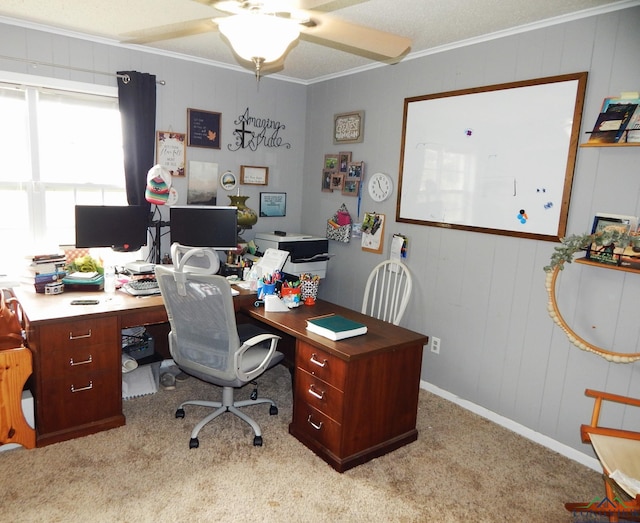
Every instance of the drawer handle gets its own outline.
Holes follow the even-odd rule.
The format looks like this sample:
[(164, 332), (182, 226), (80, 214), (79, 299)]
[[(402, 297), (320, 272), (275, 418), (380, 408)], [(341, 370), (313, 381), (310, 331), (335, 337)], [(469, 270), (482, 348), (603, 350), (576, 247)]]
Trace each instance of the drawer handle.
[(314, 353), (312, 353), (310, 361), (316, 365), (320, 367), (325, 367), (327, 363), (327, 359), (322, 360), (324, 361), (320, 361), (317, 359), (317, 355)]
[(92, 357), (93, 356), (89, 355), (88, 359), (81, 361), (75, 362), (73, 358), (70, 358), (70, 364), (71, 366), (75, 366), (92, 363)]
[(93, 388), (93, 383), (94, 382), (90, 381), (88, 386), (83, 387), (79, 388), (76, 389), (72, 383), (71, 388), (71, 392), (74, 393), (83, 391), (90, 390)]
[(312, 416), (311, 413), (308, 417), (308, 422), (314, 429), (319, 430), (322, 428), (323, 422), (320, 422), (317, 424), (312, 421)]
[(89, 329), (87, 334), (80, 335), (74, 336), (74, 335), (71, 331), (69, 334), (69, 339), (72, 340), (86, 338), (90, 338), (92, 334), (92, 333), (91, 329)]
[(308, 390), (309, 394), (310, 394), (318, 399), (322, 400), (324, 397), (325, 391), (317, 392), (315, 386), (316, 385), (311, 384)]

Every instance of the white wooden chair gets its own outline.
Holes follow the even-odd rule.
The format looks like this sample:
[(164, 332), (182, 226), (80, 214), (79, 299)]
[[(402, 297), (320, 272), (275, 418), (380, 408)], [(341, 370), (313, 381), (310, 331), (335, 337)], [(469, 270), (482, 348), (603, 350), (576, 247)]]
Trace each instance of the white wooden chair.
[(398, 326), (402, 318), (410, 298), (412, 289), (412, 277), (407, 267), (401, 262), (386, 260), (374, 267), (369, 276), (366, 284), (361, 312)]

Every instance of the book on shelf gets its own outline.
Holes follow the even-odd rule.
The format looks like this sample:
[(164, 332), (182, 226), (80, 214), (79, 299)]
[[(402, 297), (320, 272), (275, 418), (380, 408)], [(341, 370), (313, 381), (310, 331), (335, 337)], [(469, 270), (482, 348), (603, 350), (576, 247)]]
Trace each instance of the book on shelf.
[(606, 112), (610, 104), (619, 104), (626, 103), (637, 104), (636, 108), (629, 120), (626, 127), (619, 140), (620, 143), (640, 143), (640, 98), (634, 93), (633, 97), (623, 98), (616, 98), (610, 97), (604, 99), (601, 112)]
[[(591, 234), (603, 233), (609, 231), (618, 231), (622, 233), (636, 232), (638, 221), (638, 217), (598, 213), (595, 216)], [(626, 247), (614, 244), (604, 245), (599, 245), (594, 242), (587, 249), (586, 258), (593, 261), (609, 265), (619, 265), (621, 255)]]
[(637, 103), (609, 103), (605, 111), (600, 113), (588, 141), (598, 143), (618, 143), (623, 136), (628, 125), (638, 107)]
[(349, 319), (337, 314), (331, 314), (308, 319), (306, 329), (314, 333), (323, 336), (334, 341), (365, 334), (367, 333), (367, 326), (354, 320)]

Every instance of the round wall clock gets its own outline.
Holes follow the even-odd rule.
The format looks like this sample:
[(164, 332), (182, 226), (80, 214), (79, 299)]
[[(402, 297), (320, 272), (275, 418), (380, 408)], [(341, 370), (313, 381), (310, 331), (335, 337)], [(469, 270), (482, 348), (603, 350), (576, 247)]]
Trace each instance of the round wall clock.
[(368, 191), (371, 198), (377, 202), (381, 202), (390, 197), (393, 191), (393, 182), (390, 176), (384, 173), (375, 173), (370, 178), (368, 184)]
[(223, 189), (230, 191), (236, 187), (237, 183), (237, 179), (234, 173), (230, 171), (225, 171), (222, 175), (220, 179), (220, 183)]

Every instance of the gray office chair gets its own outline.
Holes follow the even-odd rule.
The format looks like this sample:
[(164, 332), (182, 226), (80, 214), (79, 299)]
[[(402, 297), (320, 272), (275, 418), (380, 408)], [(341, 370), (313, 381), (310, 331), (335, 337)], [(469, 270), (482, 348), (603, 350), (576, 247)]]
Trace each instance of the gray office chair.
[(367, 279), (361, 312), (398, 326), (405, 311), (412, 292), (412, 277), (407, 267), (401, 262), (386, 260), (374, 267)]
[(192, 431), (189, 448), (199, 447), (198, 433), (206, 424), (225, 412), (231, 412), (250, 425), (254, 432), (254, 446), (261, 446), (263, 441), (260, 427), (254, 420), (239, 410), (242, 406), (270, 403), (270, 415), (279, 413), (276, 404), (270, 399), (257, 397), (257, 388), (251, 395), (251, 399), (238, 401), (234, 400), (234, 388), (239, 388), (252, 381), (283, 359), (283, 354), (276, 351), (279, 336), (265, 331), (254, 325), (237, 325), (230, 285), (223, 276), (186, 272), (180, 264), (177, 268), (168, 266), (156, 265), (155, 273), (170, 322), (169, 349), (172, 357), (181, 370), (202, 380), (222, 387), (222, 401), (189, 400), (182, 403), (175, 413), (176, 418), (184, 418), (184, 406), (191, 405), (211, 407), (217, 409), (196, 425)]

